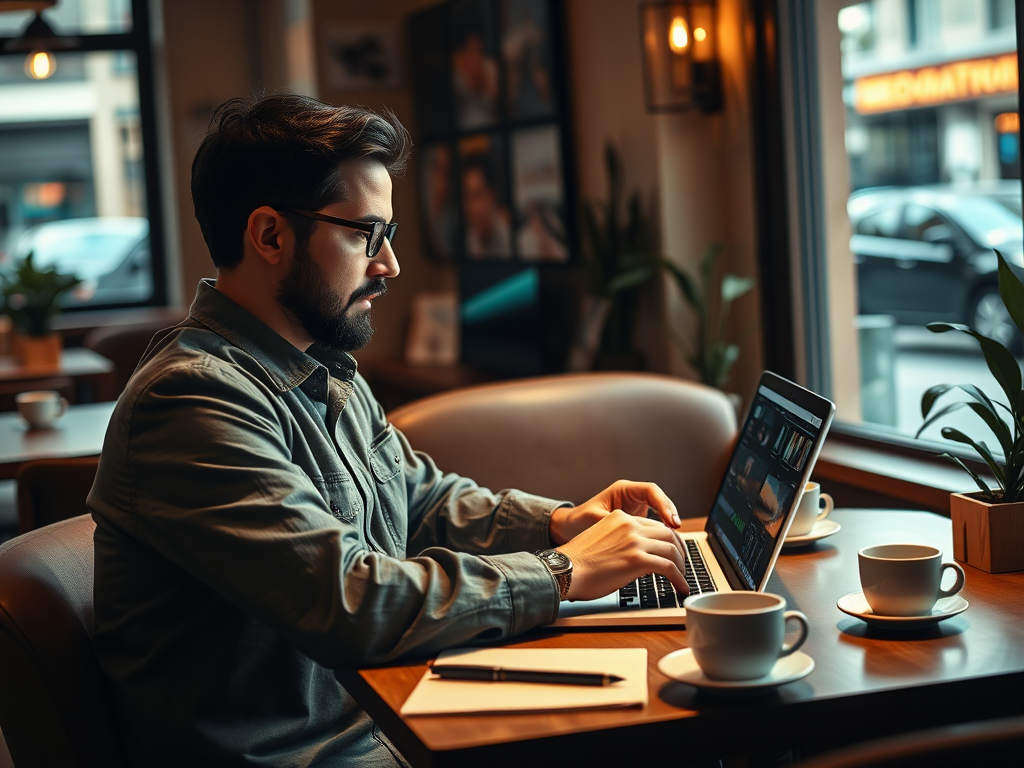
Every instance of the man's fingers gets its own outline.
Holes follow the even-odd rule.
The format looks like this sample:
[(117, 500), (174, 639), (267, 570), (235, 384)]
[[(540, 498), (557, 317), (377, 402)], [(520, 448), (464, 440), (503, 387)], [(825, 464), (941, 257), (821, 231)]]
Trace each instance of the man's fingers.
[(680, 521), (677, 509), (671, 500), (656, 483), (622, 481), (619, 489), (625, 503), (621, 505), (628, 513), (639, 516), (646, 516), (648, 508), (654, 509), (660, 519), (664, 524), (674, 528), (680, 526)]

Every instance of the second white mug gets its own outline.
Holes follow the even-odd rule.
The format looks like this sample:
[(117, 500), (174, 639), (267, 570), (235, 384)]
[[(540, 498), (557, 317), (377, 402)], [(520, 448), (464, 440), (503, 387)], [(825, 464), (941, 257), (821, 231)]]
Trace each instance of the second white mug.
[(834, 508), (833, 498), (828, 493), (822, 493), (819, 484), (815, 482), (808, 482), (800, 501), (794, 513), (794, 517), (789, 529), (787, 536), (801, 536), (809, 533), (817, 522), (826, 518)]

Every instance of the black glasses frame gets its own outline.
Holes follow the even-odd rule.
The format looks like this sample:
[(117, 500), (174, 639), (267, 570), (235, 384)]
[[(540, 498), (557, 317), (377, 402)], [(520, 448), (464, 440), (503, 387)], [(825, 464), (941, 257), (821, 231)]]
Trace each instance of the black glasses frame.
[(366, 232), (371, 235), (367, 239), (366, 252), (367, 258), (374, 258), (379, 252), (385, 239), (390, 243), (393, 243), (398, 227), (398, 223), (386, 223), (381, 221), (367, 222), (346, 219), (311, 211), (291, 209), (278, 209), (284, 213), (290, 213), (304, 217)]

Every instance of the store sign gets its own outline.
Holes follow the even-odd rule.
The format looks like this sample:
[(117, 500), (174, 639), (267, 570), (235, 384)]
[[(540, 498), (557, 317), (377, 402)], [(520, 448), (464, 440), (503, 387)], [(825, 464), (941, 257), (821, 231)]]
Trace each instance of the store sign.
[(854, 102), (857, 113), (868, 114), (930, 106), (1003, 94), (1018, 94), (1018, 77), (1017, 54), (1011, 53), (1002, 55), (857, 78), (854, 84)]

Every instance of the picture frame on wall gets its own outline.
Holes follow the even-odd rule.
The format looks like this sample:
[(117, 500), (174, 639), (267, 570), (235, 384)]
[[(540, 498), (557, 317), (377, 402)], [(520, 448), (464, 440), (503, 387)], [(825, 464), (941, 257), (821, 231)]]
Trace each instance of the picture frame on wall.
[(415, 128), (419, 155), (415, 164), (425, 253), (438, 261), (570, 264), (575, 250), (575, 192), (570, 180), (569, 125), (565, 101), (565, 64), (558, 41), (564, 36), (563, 0), (451, 0), (411, 15), (409, 25)]

